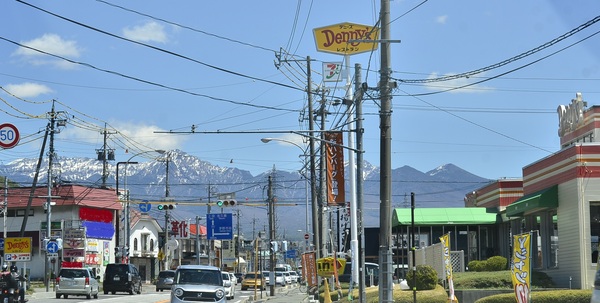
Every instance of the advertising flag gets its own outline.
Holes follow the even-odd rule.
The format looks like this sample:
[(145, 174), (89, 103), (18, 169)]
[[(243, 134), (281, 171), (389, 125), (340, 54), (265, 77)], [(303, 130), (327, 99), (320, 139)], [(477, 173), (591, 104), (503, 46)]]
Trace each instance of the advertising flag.
[(511, 271), (513, 284), (517, 303), (527, 303), (531, 302), (530, 299), (531, 273), (531, 261), (530, 257), (531, 251), (531, 234), (529, 233), (522, 234), (513, 236), (513, 251)]
[(443, 247), (444, 269), (448, 283), (449, 291), (449, 295), (448, 302), (454, 302), (458, 303), (458, 299), (456, 297), (454, 292), (452, 272), (452, 266), (450, 254), (450, 240), (449, 233), (448, 233), (439, 238), (442, 243)]

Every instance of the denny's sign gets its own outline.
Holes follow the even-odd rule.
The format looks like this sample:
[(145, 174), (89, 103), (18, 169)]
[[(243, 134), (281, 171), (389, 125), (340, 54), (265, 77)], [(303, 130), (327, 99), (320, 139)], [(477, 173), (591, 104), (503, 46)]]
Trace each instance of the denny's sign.
[[(379, 36), (379, 28), (370, 26), (346, 22), (313, 29), (314, 36), (318, 52), (319, 51), (345, 55), (349, 55), (376, 50), (378, 46), (377, 40)], [(373, 40), (373, 42), (365, 42), (365, 40)]]

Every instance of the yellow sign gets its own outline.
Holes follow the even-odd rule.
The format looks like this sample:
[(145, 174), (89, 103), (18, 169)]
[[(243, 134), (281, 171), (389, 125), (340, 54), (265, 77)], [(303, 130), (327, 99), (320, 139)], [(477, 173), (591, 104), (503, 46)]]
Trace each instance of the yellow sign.
[(531, 281), (531, 233), (525, 233), (523, 234), (513, 236), (512, 279), (517, 303), (527, 303), (531, 301), (530, 293)]
[(31, 241), (31, 237), (21, 237), (13, 238), (7, 237), (5, 240), (5, 248), (4, 250), (5, 254), (14, 254), (27, 253), (31, 253), (32, 249)]
[[(325, 258), (317, 259), (317, 275), (321, 276), (322, 277), (329, 277), (333, 275), (334, 275), (334, 261), (335, 261), (333, 257), (329, 257)], [(337, 259), (337, 270), (338, 274), (344, 272), (344, 269), (346, 264), (346, 260), (344, 259)]]
[(319, 51), (337, 54), (348, 55), (373, 51), (378, 48), (378, 42), (364, 42), (364, 40), (377, 40), (379, 36), (379, 29), (368, 25), (363, 25), (346, 22), (313, 29), (317, 50)]
[(158, 259), (162, 261), (164, 259), (165, 255), (162, 249), (160, 249), (158, 253)]

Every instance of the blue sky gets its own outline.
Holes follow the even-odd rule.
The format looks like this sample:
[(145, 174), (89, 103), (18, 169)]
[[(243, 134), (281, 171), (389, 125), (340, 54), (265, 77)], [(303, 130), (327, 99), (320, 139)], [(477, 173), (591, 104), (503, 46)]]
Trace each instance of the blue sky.
[[(109, 147), (115, 149), (117, 161), (126, 161), (130, 156), (145, 150), (178, 149), (220, 166), (234, 166), (258, 174), (273, 168), (291, 171), (301, 168), (300, 148), (280, 142), (262, 143), (260, 138), (277, 137), (303, 145), (302, 138), (289, 134), (166, 134), (157, 132), (190, 132), (193, 124), (198, 131), (225, 131), (306, 130), (306, 74), (306, 56), (311, 57), (313, 87), (323, 86), (322, 62), (342, 61), (342, 56), (316, 51), (312, 29), (344, 22), (374, 25), (379, 15), (380, 1), (166, 1), (126, 1), (106, 0), (38, 1), (3, 1), (3, 15), (0, 19), (0, 122), (16, 124), (22, 134), (18, 147), (0, 151), (0, 161), (37, 157), (53, 99), (57, 110), (65, 113), (69, 123), (54, 138), (57, 155), (96, 158), (96, 149), (102, 148), (105, 124), (109, 132)], [(600, 24), (593, 23), (563, 39), (557, 39), (597, 17), (600, 2), (591, 0), (573, 2), (561, 1), (420, 1), (391, 1), (391, 38), (402, 42), (391, 45), (392, 78), (398, 79), (398, 87), (393, 93), (392, 168), (408, 165), (424, 172), (449, 162), (484, 178), (521, 177), (522, 167), (559, 150), (557, 106), (569, 103), (579, 91), (590, 106), (597, 103), (600, 69), (598, 53)], [(377, 101), (367, 100), (364, 105), (365, 160), (379, 165), (379, 122)], [(351, 55), (350, 64), (361, 63), (362, 76), (371, 88), (378, 85), (380, 52)], [(345, 109), (328, 104), (327, 128), (338, 126)], [(327, 84), (329, 101), (344, 96), (343, 84)], [(481, 70), (485, 71), (445, 81), (419, 81)], [(21, 47), (25, 45), (48, 53), (44, 54)], [(287, 61), (276, 67), (277, 56)], [(147, 154), (135, 159), (143, 161)]]

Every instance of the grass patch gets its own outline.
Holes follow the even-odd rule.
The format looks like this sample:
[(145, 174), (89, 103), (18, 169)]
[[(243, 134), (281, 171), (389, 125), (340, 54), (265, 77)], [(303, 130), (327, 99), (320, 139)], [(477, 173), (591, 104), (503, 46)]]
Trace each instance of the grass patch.
[[(538, 303), (575, 303), (590, 302), (592, 294), (591, 290), (564, 290), (542, 291), (534, 291), (531, 292), (531, 301)], [(515, 303), (515, 296), (514, 292), (509, 294), (502, 294), (490, 296), (475, 301), (475, 303)]]
[[(417, 291), (417, 302), (422, 303), (447, 303), (448, 295), (442, 286), (437, 285), (435, 289), (429, 290)], [(413, 290), (404, 290), (400, 289), (399, 285), (394, 285), (393, 294), (393, 301), (396, 303), (413, 303)], [(379, 291), (377, 287), (368, 287), (366, 290), (366, 303), (379, 303), (378, 291)], [(354, 301), (358, 301), (358, 289), (353, 290), (354, 298), (353, 296)], [(349, 303), (346, 290), (345, 296), (338, 302)]]

